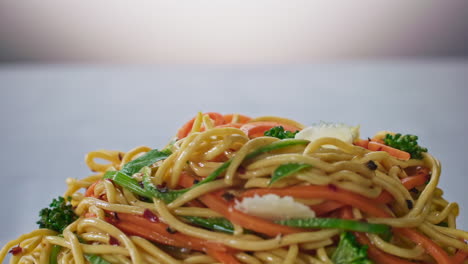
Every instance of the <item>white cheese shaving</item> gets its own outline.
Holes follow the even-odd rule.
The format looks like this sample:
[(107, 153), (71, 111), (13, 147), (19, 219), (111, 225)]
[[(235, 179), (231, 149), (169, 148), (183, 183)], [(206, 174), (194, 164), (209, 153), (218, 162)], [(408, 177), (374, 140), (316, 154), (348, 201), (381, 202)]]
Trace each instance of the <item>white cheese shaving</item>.
[(311, 142), (324, 137), (333, 137), (348, 143), (353, 143), (353, 141), (359, 138), (359, 126), (354, 127), (343, 124), (337, 124), (331, 123), (321, 122), (306, 128), (299, 132), (295, 137), (297, 139), (305, 139), (311, 141)]
[(295, 218), (311, 218), (315, 217), (315, 212), (305, 205), (297, 202), (290, 196), (281, 197), (274, 194), (266, 194), (268, 195), (260, 196), (256, 195), (253, 197), (244, 198), (240, 203), (237, 199), (234, 208), (247, 214), (270, 220), (283, 220)]

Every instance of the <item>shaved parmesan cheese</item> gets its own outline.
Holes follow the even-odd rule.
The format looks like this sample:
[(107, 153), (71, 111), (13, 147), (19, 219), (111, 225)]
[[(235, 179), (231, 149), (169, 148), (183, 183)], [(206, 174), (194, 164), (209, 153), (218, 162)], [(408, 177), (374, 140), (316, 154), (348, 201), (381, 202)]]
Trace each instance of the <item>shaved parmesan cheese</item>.
[(353, 143), (354, 140), (359, 138), (359, 126), (352, 127), (344, 124), (337, 124), (321, 122), (321, 123), (308, 127), (299, 132), (295, 137), (297, 139), (305, 139), (311, 141), (311, 142), (324, 137), (329, 137), (336, 138), (345, 142), (349, 143)]
[(237, 199), (234, 208), (247, 214), (270, 220), (282, 220), (296, 218), (311, 218), (315, 217), (315, 212), (305, 205), (297, 202), (291, 197), (287, 196), (283, 197), (273, 194), (266, 194), (268, 195), (261, 196), (255, 195), (254, 197), (244, 198), (240, 203)]

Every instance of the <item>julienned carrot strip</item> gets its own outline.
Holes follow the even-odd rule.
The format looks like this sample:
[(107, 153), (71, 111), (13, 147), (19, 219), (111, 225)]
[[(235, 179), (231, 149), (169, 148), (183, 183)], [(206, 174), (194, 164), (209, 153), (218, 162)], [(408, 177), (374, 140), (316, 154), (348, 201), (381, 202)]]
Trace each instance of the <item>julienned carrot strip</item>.
[[(238, 118), (236, 124), (244, 124), (251, 120), (251, 118), (247, 116), (239, 114), (238, 113)], [(223, 116), (226, 124), (231, 123), (232, 123), (233, 118), (234, 114), (227, 114)]]
[(195, 250), (206, 251), (209, 249), (216, 251), (226, 251), (227, 247), (221, 244), (208, 241), (183, 234), (179, 232), (171, 233), (168, 225), (161, 222), (152, 222), (141, 216), (122, 213), (118, 213), (118, 219), (107, 219), (109, 223), (114, 225), (125, 233), (132, 235), (137, 235), (152, 241), (168, 245), (179, 247), (190, 248)]
[(428, 254), (429, 254), (440, 264), (448, 264), (453, 263), (447, 253), (438, 245), (433, 241), (424, 235), (415, 230), (408, 228), (399, 228), (393, 230), (400, 235), (405, 237), (422, 246)]
[(374, 201), (357, 194), (333, 186), (331, 189), (329, 186), (320, 186), (310, 185), (308, 186), (297, 186), (273, 189), (271, 188), (265, 188), (251, 189), (246, 191), (242, 194), (242, 198), (255, 196), (256, 195), (262, 196), (268, 194), (275, 194), (279, 196), (290, 196), (295, 198), (310, 199), (326, 199), (335, 201), (358, 208), (365, 212), (378, 217), (388, 217), (391, 215), (376, 205)]
[(286, 226), (280, 225), (264, 219), (246, 214), (233, 208), (234, 204), (225, 202), (221, 196), (223, 192), (219, 192), (216, 194), (206, 194), (199, 199), (207, 206), (211, 209), (221, 214), (233, 223), (241, 226), (244, 228), (248, 229), (271, 236), (276, 236), (282, 234), (289, 234), (303, 232), (303, 230)]
[[(429, 169), (425, 168), (422, 168), (417, 171), (416, 175), (407, 177), (402, 179), (401, 180), (401, 181), (405, 188), (409, 190), (416, 187), (426, 184), (427, 180), (429, 180)], [(393, 198), (390, 193), (386, 192), (388, 191), (383, 191), (375, 200), (376, 202), (381, 203), (387, 203), (392, 202)]]
[(230, 127), (237, 128), (241, 128), (243, 124), (239, 123), (227, 123), (225, 124), (224, 124), (216, 126), (216, 127), (220, 128), (219, 127), (223, 128), (221, 127)]
[(94, 197), (94, 192), (95, 186), (101, 181), (99, 180), (95, 182), (88, 187), (85, 193), (85, 197)]
[(404, 185), (406, 189), (411, 189), (415, 187), (423, 185), (427, 182), (428, 178), (428, 176), (426, 175), (415, 175), (417, 176), (412, 176), (404, 178), (401, 181), (403, 185)]
[[(177, 137), (179, 139), (185, 138), (191, 130), (195, 120), (195, 118), (193, 118), (186, 123), (178, 130)], [(207, 112), (209, 113), (204, 113), (204, 115), (208, 115), (210, 118), (214, 120), (214, 125), (217, 126), (225, 124), (224, 117), (220, 113), (212, 112)], [(203, 126), (202, 128), (202, 132), (204, 130)]]
[(257, 121), (259, 122), (254, 122), (245, 124), (240, 128), (245, 134), (249, 136), (249, 138), (254, 138), (258, 137), (263, 136), (266, 131), (274, 127), (279, 126), (283, 126), (284, 130), (294, 132), (300, 130), (300, 129), (294, 126), (271, 121)]
[(369, 140), (361, 139), (358, 140), (353, 143), (354, 145), (362, 147), (367, 149), (368, 148)]
[(346, 206), (344, 204), (336, 201), (333, 201), (329, 200), (322, 203), (315, 205), (311, 205), (310, 207), (318, 216), (323, 215), (327, 213), (331, 212), (344, 206)]
[[(245, 214), (233, 208), (233, 202), (226, 202), (221, 196), (224, 192), (223, 190), (213, 193), (206, 194), (198, 198), (206, 205), (206, 206), (222, 215), (233, 223), (254, 231), (271, 236), (276, 236), (280, 234), (291, 234), (293, 233), (304, 232), (304, 230), (281, 225), (253, 216)], [(179, 183), (183, 187), (187, 188), (193, 186), (194, 178), (187, 174), (182, 174)]]
[[(354, 232), (356, 238), (359, 243), (368, 246), (367, 252), (369, 257), (376, 263), (383, 264), (414, 264), (414, 263), (386, 253), (382, 251), (373, 245), (364, 233)], [(351, 208), (348, 206), (342, 208), (340, 214), (341, 218), (348, 219), (354, 219)]]
[(452, 258), (452, 263), (457, 264), (463, 264), (465, 260), (468, 256), (468, 252), (463, 251), (459, 249), (456, 253)]
[(224, 264), (241, 264), (233, 255), (232, 253), (219, 251), (211, 250), (209, 249), (207, 253), (214, 258)]
[(387, 152), (391, 155), (399, 159), (404, 160), (409, 160), (411, 157), (410, 153), (391, 147), (384, 144), (372, 141), (370, 141), (368, 145), (368, 149), (372, 151), (383, 151)]

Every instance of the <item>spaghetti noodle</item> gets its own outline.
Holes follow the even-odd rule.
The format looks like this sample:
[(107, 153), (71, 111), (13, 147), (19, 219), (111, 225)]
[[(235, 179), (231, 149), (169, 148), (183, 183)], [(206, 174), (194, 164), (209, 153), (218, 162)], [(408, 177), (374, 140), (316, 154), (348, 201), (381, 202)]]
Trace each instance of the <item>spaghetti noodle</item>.
[[(303, 136), (308, 128), (295, 121), (277, 117), (262, 117), (253, 119), (239, 114), (200, 113), (179, 130), (175, 139), (161, 151), (145, 147), (138, 147), (127, 152), (100, 150), (87, 153), (86, 163), (96, 174), (83, 179), (67, 179), (68, 188), (64, 195), (72, 206), (77, 217), (62, 232), (41, 228), (7, 243), (0, 252), (0, 261), (11, 253), (10, 263), (162, 263), (166, 264), (187, 263), (238, 263), (253, 264), (272, 263), (297, 264), (316, 263), (371, 263), (339, 261), (340, 241), (350, 235), (374, 263), (464, 263), (468, 252), (468, 232), (456, 228), (458, 205), (445, 200), (441, 189), (437, 187), (440, 175), (440, 163), (426, 152), (422, 152), (422, 159), (411, 158), (409, 153), (390, 146), (380, 136), (370, 140), (361, 140), (354, 134), (351, 142), (333, 134), (324, 133), (322, 128), (308, 129), (322, 135), (309, 140)], [(98, 164), (97, 158), (107, 162)]]

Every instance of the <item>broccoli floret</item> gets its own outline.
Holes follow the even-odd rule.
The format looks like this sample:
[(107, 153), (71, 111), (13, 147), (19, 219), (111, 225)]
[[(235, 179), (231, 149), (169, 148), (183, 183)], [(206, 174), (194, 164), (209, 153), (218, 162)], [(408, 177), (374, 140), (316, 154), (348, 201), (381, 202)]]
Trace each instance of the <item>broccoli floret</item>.
[(57, 232), (62, 233), (65, 228), (70, 224), (75, 221), (78, 217), (74, 212), (72, 206), (67, 202), (70, 200), (70, 196), (67, 200), (59, 195), (58, 199), (53, 199), (52, 203), (48, 206), (50, 207), (42, 209), (39, 213), (40, 220), (36, 222), (40, 228), (46, 228), (57, 231)]
[(299, 131), (292, 132), (290, 131), (285, 131), (283, 127), (281, 126), (276, 126), (264, 132), (265, 137), (266, 136), (275, 137), (281, 139), (294, 138), (295, 136)]
[(423, 159), (422, 152), (427, 152), (427, 148), (424, 148), (418, 145), (418, 137), (414, 135), (407, 135), (397, 134), (393, 135), (389, 134), (386, 134), (384, 139), (384, 143), (389, 146), (409, 153), (410, 153), (412, 159)]
[(340, 236), (340, 241), (337, 248), (333, 254), (332, 259), (333, 263), (338, 264), (372, 264), (373, 262), (367, 258), (367, 246), (365, 245), (363, 246), (357, 243), (355, 237), (352, 233), (348, 232), (343, 232)]

